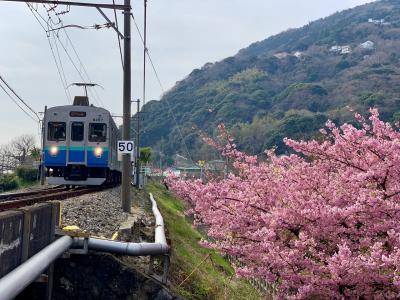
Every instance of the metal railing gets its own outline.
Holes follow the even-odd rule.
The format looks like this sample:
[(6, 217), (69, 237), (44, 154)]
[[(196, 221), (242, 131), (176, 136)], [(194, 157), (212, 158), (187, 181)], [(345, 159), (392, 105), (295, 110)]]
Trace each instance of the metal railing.
[(15, 298), (21, 292), (31, 283), (61, 255), (71, 248), (84, 249), (79, 253), (86, 254), (90, 250), (133, 256), (151, 256), (149, 271), (153, 273), (153, 266), (154, 256), (163, 256), (163, 270), (162, 283), (166, 284), (169, 265), (169, 254), (170, 248), (166, 241), (164, 223), (163, 219), (152, 194), (150, 192), (150, 199), (152, 206), (152, 211), (156, 220), (155, 225), (155, 241), (152, 243), (133, 243), (121, 242), (91, 238), (83, 238), (66, 236), (62, 236), (25, 262), (9, 273), (0, 279), (0, 300), (7, 300)]

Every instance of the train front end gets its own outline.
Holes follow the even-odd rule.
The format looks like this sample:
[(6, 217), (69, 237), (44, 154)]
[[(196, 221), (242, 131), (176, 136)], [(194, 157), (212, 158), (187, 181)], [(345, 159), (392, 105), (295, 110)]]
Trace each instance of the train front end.
[(90, 106), (81, 106), (69, 105), (65, 106), (54, 107), (47, 110), (45, 117), (44, 165), (46, 169), (46, 176), (48, 184), (57, 185), (100, 185), (109, 180), (110, 174), (110, 135), (109, 126), (111, 117), (108, 111), (104, 109)]

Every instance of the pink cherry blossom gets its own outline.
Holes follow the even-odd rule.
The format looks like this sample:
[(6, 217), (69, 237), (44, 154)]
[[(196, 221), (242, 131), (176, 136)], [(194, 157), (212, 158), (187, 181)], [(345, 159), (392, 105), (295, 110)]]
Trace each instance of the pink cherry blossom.
[(276, 289), (276, 298), (287, 299), (357, 299), (364, 298), (391, 299), (400, 297), (400, 132), (389, 124), (381, 121), (377, 110), (373, 109), (368, 121), (357, 114), (356, 119), (360, 124), (357, 128), (349, 124), (344, 124), (339, 127), (329, 121), (323, 131), (324, 141), (297, 141), (285, 139), (286, 144), (299, 154), (276, 156), (273, 151), (266, 151), (266, 159), (249, 156), (239, 151), (223, 125), (218, 126), (226, 146), (212, 139), (205, 139), (208, 143), (216, 147), (229, 161), (230, 172), (224, 177), (208, 178), (205, 183), (200, 180), (168, 178), (169, 185), (177, 194), (190, 203), (195, 223), (205, 225), (208, 230), (209, 240), (202, 244), (238, 258), (237, 274), (241, 276), (260, 278), (274, 285)]

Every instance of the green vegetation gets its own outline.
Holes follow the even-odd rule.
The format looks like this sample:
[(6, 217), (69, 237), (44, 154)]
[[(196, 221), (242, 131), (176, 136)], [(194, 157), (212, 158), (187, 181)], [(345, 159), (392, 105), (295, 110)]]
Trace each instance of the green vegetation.
[(19, 187), (19, 182), (17, 176), (14, 174), (6, 174), (1, 176), (0, 177), (0, 191), (7, 191), (15, 189)]
[(16, 169), (16, 174), (22, 181), (27, 182), (33, 182), (38, 180), (38, 169), (32, 168), (21, 167)]
[(152, 159), (152, 149), (149, 147), (143, 147), (145, 148), (140, 148), (140, 157), (139, 155), (140, 163), (144, 165), (145, 165), (149, 164)]
[(37, 183), (38, 175), (38, 169), (21, 167), (16, 169), (15, 173), (10, 174), (6, 174), (0, 175), (0, 192), (3, 192), (13, 190), (20, 188), (29, 187)]
[[(171, 259), (171, 282), (174, 290), (180, 295), (189, 299), (260, 299), (260, 295), (255, 291), (253, 287), (244, 280), (240, 280), (235, 278), (233, 269), (227, 261), (220, 255), (214, 251), (204, 248), (199, 245), (199, 241), (206, 236), (192, 226), (192, 221), (184, 215), (185, 207), (183, 203), (169, 192), (162, 186), (151, 182), (146, 189), (154, 195), (166, 224), (168, 237), (171, 241), (172, 248)], [(195, 270), (191, 276), (189, 275)]]
[[(302, 138), (318, 135), (318, 131), (327, 119), (342, 123), (352, 121), (354, 111), (366, 115), (370, 107), (377, 107), (383, 120), (391, 122), (399, 119), (400, 103), (398, 85), (400, 70), (399, 52), (400, 48), (400, 2), (396, 0), (382, 0), (357, 7), (308, 24), (302, 28), (290, 30), (251, 45), (236, 55), (215, 63), (208, 63), (193, 72), (164, 95), (161, 101), (151, 101), (146, 104), (146, 120), (143, 124), (142, 146), (148, 146), (161, 152), (170, 158), (176, 153), (187, 156), (186, 146), (188, 147), (193, 161), (204, 160), (207, 154), (199, 135), (215, 136), (217, 124), (223, 123), (234, 133), (239, 148), (255, 155), (275, 146), (278, 154), (288, 151), (282, 143), (283, 137)], [(345, 54), (330, 51), (331, 46), (351, 46), (351, 53)], [(369, 23), (369, 19), (383, 19), (391, 24), (385, 26)], [(375, 45), (374, 49), (361, 49), (360, 44), (371, 40)], [(280, 52), (288, 53), (278, 58), (274, 55)], [(179, 124), (179, 130), (174, 118)]]

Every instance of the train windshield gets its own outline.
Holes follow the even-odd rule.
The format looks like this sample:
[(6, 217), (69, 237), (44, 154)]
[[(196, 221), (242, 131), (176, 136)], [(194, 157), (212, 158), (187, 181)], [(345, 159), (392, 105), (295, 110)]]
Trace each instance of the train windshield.
[(82, 122), (73, 122), (71, 125), (71, 140), (74, 141), (82, 141), (84, 136), (84, 123)]
[(89, 133), (89, 141), (92, 142), (105, 142), (106, 140), (106, 128), (107, 130), (106, 124), (102, 123), (92, 123), (90, 124)]
[(48, 125), (48, 140), (51, 141), (65, 141), (66, 137), (66, 123), (64, 122), (49, 122)]

